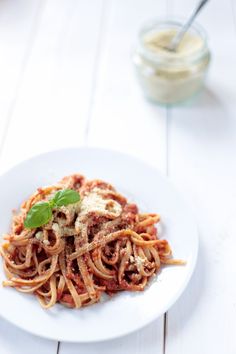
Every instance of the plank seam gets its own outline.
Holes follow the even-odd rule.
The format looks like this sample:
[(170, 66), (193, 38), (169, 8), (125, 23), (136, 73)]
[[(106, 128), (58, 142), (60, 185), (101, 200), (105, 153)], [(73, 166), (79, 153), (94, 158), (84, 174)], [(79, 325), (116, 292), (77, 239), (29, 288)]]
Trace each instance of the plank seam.
[(10, 105), (7, 116), (6, 123), (4, 128), (4, 132), (2, 140), (0, 144), (0, 155), (1, 157), (2, 153), (8, 133), (13, 114), (17, 100), (23, 80), (30, 56), (37, 32), (39, 27), (46, 1), (46, 0), (42, 1), (40, 0), (36, 10), (33, 22), (28, 41), (28, 43), (26, 46), (25, 53), (23, 57), (21, 69), (16, 85), (14, 94), (13, 95), (12, 103)]
[(168, 322), (168, 313), (167, 311), (164, 315), (163, 330), (163, 354), (166, 354), (166, 348), (167, 338)]
[(86, 146), (88, 143), (88, 139), (90, 128), (93, 110), (93, 106), (95, 101), (96, 91), (98, 79), (98, 75), (99, 71), (98, 70), (100, 63), (101, 56), (102, 40), (104, 36), (105, 30), (107, 24), (106, 22), (106, 18), (108, 18), (107, 14), (109, 6), (108, 7), (109, 2), (107, 0), (103, 0), (102, 7), (98, 39), (97, 44), (95, 52), (95, 60), (93, 69), (92, 80), (92, 85), (89, 103), (87, 118), (85, 130), (85, 136), (84, 141)]
[[(169, 124), (170, 114), (170, 110), (167, 106), (166, 108), (166, 175), (168, 178), (169, 174)], [(163, 354), (166, 354), (167, 337), (168, 323), (168, 312), (169, 311), (165, 312), (163, 319)]]
[(168, 178), (169, 174), (169, 123), (171, 122), (169, 122), (171, 118), (171, 112), (169, 108), (166, 108), (166, 175)]
[(231, 0), (232, 14), (233, 19), (233, 23), (235, 31), (236, 31), (236, 15), (234, 2), (235, 1)]
[[(165, 150), (166, 158), (166, 175), (168, 178), (169, 174), (169, 124), (170, 114), (170, 110), (166, 104), (165, 110), (166, 122), (166, 152)], [(167, 339), (168, 321), (168, 311), (164, 313), (163, 320), (163, 354), (166, 354)], [(171, 0), (166, 0), (166, 18), (170, 17), (171, 11)]]
[(57, 349), (56, 354), (59, 354), (60, 350), (61, 343), (59, 340), (57, 344)]
[(171, 0), (166, 0), (166, 17), (168, 18), (170, 16), (171, 10), (170, 11), (171, 7)]

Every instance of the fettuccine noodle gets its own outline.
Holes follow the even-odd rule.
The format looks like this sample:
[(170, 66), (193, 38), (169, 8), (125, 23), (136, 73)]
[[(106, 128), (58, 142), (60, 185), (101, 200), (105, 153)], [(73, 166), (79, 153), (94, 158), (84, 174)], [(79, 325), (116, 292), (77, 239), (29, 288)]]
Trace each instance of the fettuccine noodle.
[[(184, 262), (173, 259), (171, 249), (167, 241), (159, 238), (156, 225), (160, 220), (159, 214), (145, 213), (140, 213), (136, 205), (127, 202), (126, 198), (117, 192), (114, 187), (107, 183), (99, 180), (86, 180), (82, 175), (76, 174), (64, 178), (56, 185), (40, 188), (26, 201), (22, 205), (19, 213), (13, 217), (11, 233), (4, 235), (5, 242), (1, 245), (0, 252), (4, 261), (4, 268), (7, 279), (3, 282), (3, 286), (10, 286), (22, 292), (35, 294), (43, 308), (50, 308), (58, 302), (69, 307), (76, 308), (93, 304), (99, 301), (103, 293), (111, 295), (122, 290), (137, 291), (142, 291), (152, 276), (158, 272), (162, 264), (183, 264)], [(29, 210), (37, 202), (47, 200), (54, 195), (57, 191), (68, 188), (78, 191), (81, 197), (81, 202), (53, 209), (53, 217), (46, 225), (33, 229), (26, 229), (23, 224)]]

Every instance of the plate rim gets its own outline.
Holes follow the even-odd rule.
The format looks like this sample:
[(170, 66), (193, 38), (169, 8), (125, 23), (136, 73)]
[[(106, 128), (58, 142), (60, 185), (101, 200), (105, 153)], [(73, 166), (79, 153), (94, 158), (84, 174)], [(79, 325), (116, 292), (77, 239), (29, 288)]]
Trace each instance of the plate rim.
[[(25, 331), (38, 337), (50, 340), (60, 341), (70, 343), (96, 343), (103, 342), (124, 337), (137, 331), (149, 325), (166, 313), (180, 297), (185, 291), (194, 271), (197, 262), (199, 247), (199, 232), (197, 223), (191, 208), (189, 214), (190, 212), (194, 227), (194, 240), (195, 246), (192, 253), (191, 262), (188, 272), (184, 279), (182, 285), (168, 303), (162, 308), (161, 313), (157, 314), (155, 313), (144, 321), (135, 325), (130, 330), (126, 330), (124, 333), (109, 335), (103, 338), (86, 340), (79, 340), (67, 339), (50, 335), (39, 333), (35, 330), (19, 324), (8, 318), (0, 313), (0, 318), (1, 318), (20, 329)], [(36, 154), (24, 159), (5, 170), (0, 175), (0, 183), (2, 178), (6, 177), (8, 173), (15, 173), (13, 171), (38, 158), (41, 158), (50, 154), (58, 154), (61, 152), (68, 152), (77, 150), (78, 154), (82, 150), (99, 151), (102, 153), (113, 153), (136, 161), (156, 170), (162, 179), (166, 180), (174, 192), (187, 208), (188, 204), (168, 177), (153, 164), (152, 163), (132, 154), (114, 149), (92, 146), (80, 145), (82, 146), (75, 146), (56, 149), (49, 150)]]

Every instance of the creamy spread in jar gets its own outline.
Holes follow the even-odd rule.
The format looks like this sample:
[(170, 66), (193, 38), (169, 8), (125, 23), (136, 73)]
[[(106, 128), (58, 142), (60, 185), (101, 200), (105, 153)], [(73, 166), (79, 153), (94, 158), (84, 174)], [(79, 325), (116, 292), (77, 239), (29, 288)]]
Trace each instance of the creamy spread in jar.
[(200, 29), (194, 26), (185, 34), (176, 51), (170, 51), (166, 48), (181, 26), (181, 24), (176, 22), (162, 22), (146, 27), (140, 32), (139, 45), (134, 55), (134, 62), (139, 80), (143, 88), (145, 95), (150, 99), (161, 104), (173, 104), (182, 102), (191, 97), (200, 90), (203, 85), (210, 58), (210, 54), (207, 46), (205, 37)]

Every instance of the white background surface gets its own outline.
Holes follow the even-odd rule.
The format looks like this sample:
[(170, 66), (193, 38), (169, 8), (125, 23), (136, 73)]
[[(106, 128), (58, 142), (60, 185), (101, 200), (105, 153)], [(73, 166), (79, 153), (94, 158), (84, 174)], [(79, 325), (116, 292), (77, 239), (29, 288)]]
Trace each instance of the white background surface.
[(234, 0), (213, 0), (200, 16), (199, 21), (207, 30), (213, 57), (206, 90), (198, 100), (190, 106), (171, 109), (160, 108), (145, 101), (135, 79), (130, 59), (138, 28), (146, 20), (156, 17), (188, 14), (195, 2), (190, 0), (1, 0), (0, 5), (0, 164), (1, 172), (16, 163), (34, 154), (54, 148), (86, 144), (113, 148), (131, 153), (152, 162), (173, 181), (193, 210), (198, 221), (200, 233), (200, 252), (197, 267), (191, 282), (185, 293), (168, 313), (166, 323), (162, 317), (143, 330), (121, 339), (105, 343), (86, 345), (59, 343), (45, 340), (29, 335), (0, 319), (0, 354), (57, 354), (109, 354), (163, 354), (236, 353), (235, 329), (236, 325), (236, 277), (235, 256), (236, 234), (235, 216), (236, 208), (236, 166), (235, 162), (236, 144), (236, 7)]

